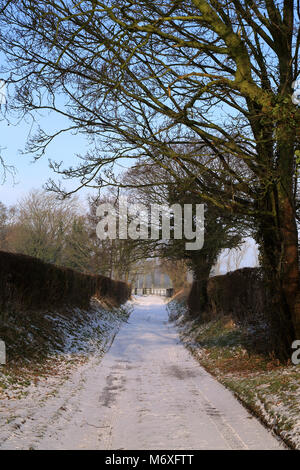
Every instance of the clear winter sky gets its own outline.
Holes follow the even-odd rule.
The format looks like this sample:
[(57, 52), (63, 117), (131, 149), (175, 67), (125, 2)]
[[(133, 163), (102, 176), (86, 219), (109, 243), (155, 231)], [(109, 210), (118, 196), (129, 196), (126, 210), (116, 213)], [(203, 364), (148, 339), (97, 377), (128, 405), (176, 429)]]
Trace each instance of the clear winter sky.
[[(33, 162), (33, 155), (21, 155), (19, 151), (25, 149), (26, 141), (31, 129), (31, 124), (29, 120), (27, 122), (23, 120), (16, 125), (9, 125), (4, 121), (0, 122), (0, 133), (1, 137), (0, 146), (2, 150), (1, 152), (6, 164), (14, 166), (17, 172), (14, 183), (10, 175), (8, 175), (7, 180), (3, 185), (0, 185), (0, 201), (7, 205), (11, 205), (32, 189), (41, 189), (48, 179), (53, 176), (57, 181), (58, 178), (49, 167), (49, 159), (64, 162), (64, 166), (68, 166), (73, 165), (76, 160), (76, 154), (80, 153), (85, 154), (88, 147), (88, 143), (83, 135), (78, 135), (64, 134), (58, 137), (50, 144), (46, 153), (40, 160)], [(52, 113), (47, 115), (41, 116), (40, 125), (48, 130), (58, 130), (68, 122), (59, 116)], [(81, 199), (84, 199), (88, 191), (80, 191)], [(68, 189), (75, 185), (65, 181), (64, 184)]]

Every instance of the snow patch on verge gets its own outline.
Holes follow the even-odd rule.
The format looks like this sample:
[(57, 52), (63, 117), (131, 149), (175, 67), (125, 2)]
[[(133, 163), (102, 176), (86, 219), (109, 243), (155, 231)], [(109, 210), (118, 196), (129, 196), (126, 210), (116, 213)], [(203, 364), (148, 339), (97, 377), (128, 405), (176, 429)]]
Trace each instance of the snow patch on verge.
[[(26, 423), (36, 419), (47, 424), (49, 418), (53, 419), (61, 413), (68, 411), (64, 405), (72, 395), (84, 382), (84, 375), (93, 366), (100, 363), (103, 356), (109, 348), (122, 324), (127, 321), (132, 308), (130, 302), (119, 308), (104, 309), (99, 301), (93, 299), (89, 310), (70, 309), (66, 312), (49, 312), (44, 316), (52, 326), (57, 335), (58, 342), (51, 340), (46, 356), (42, 361), (42, 367), (36, 367), (36, 359), (32, 363), (29, 358), (23, 359), (21, 364), (16, 364), (16, 370), (8, 371), (6, 366), (0, 366), (0, 448), (12, 437), (26, 429)], [(32, 335), (29, 331), (25, 342), (32, 342)], [(40, 433), (42, 433), (43, 429), (42, 423)], [(14, 367), (10, 364), (10, 368)]]

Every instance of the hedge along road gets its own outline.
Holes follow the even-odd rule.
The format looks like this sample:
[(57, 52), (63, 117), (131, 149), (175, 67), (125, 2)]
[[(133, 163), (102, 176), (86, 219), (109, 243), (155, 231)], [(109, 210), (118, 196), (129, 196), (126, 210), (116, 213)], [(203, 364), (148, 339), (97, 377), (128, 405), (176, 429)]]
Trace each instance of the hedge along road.
[(164, 299), (159, 297), (137, 297), (134, 302), (134, 310), (127, 324), (123, 325), (107, 354), (100, 362), (93, 359), (62, 386), (58, 395), (67, 397), (58, 410), (57, 399), (53, 399), (50, 411), (46, 401), (38, 416), (38, 420), (27, 421), (21, 432), (6, 442), (5, 448), (64, 449), (189, 449), (284, 449), (283, 444), (258, 422), (234, 397), (231, 392), (227, 390), (202, 368), (179, 341), (177, 332), (168, 322), (168, 316)]

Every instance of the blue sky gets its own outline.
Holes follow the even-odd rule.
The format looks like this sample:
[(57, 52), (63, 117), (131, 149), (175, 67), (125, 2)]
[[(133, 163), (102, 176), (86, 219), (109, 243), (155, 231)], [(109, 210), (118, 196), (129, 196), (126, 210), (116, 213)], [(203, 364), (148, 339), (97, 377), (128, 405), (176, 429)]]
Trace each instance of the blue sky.
[[(42, 158), (37, 161), (33, 162), (33, 155), (21, 155), (19, 150), (24, 150), (27, 139), (31, 129), (31, 124), (29, 120), (25, 121), (23, 121), (15, 125), (9, 125), (4, 121), (0, 121), (0, 133), (1, 137), (0, 146), (3, 149), (1, 153), (6, 163), (14, 166), (17, 172), (15, 178), (15, 184), (9, 174), (7, 180), (4, 184), (0, 185), (0, 201), (7, 205), (11, 205), (32, 189), (41, 189), (48, 179), (52, 177), (57, 180), (59, 179), (49, 167), (49, 159), (63, 161), (65, 166), (75, 165), (76, 159), (76, 154), (80, 153), (84, 154), (88, 147), (88, 141), (81, 135), (64, 134), (58, 137), (50, 144), (46, 153)], [(40, 123), (43, 128), (50, 129), (59, 129), (62, 124), (66, 124), (66, 120), (55, 114), (51, 113), (46, 116), (41, 117)], [(92, 191), (82, 190), (80, 193), (80, 198), (85, 200), (87, 193)], [(75, 187), (74, 183), (65, 181), (64, 184), (68, 189)]]

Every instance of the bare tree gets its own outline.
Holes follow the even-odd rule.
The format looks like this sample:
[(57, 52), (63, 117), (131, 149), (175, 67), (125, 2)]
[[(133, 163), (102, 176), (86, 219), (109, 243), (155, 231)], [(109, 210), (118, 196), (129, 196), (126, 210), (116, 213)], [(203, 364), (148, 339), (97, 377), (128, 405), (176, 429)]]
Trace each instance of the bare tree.
[[(8, 57), (7, 78), (15, 85), (16, 94), (11, 103), (12, 110), (33, 113), (38, 110), (53, 110), (70, 119), (70, 126), (49, 136), (41, 130), (31, 141), (28, 149), (41, 156), (55, 135), (68, 131), (88, 133), (95, 144), (77, 167), (64, 169), (60, 164), (53, 163), (53, 169), (67, 177), (80, 178), (80, 185), (118, 184), (112, 170), (115, 161), (147, 155), (171, 173), (174, 169), (173, 162), (184, 171), (198, 194), (205, 200), (226, 211), (238, 212), (252, 218), (257, 228), (257, 237), (269, 286), (273, 294), (272, 319), (279, 357), (289, 357), (291, 342), (300, 332), (299, 272), (295, 200), (298, 162), (294, 155), (299, 146), (299, 109), (291, 99), (293, 84), (299, 74), (299, 2), (295, 0), (233, 0), (180, 0), (103, 2), (98, 0), (68, 0), (64, 2), (52, 0), (1, 0), (0, 7), (1, 47)], [(176, 144), (187, 145), (195, 143), (192, 151), (178, 152)], [(218, 162), (214, 170), (206, 164), (211, 158)], [(65, 99), (56, 99), (62, 93)]]
[(80, 214), (78, 208), (78, 201), (74, 198), (63, 201), (59, 201), (55, 194), (51, 194), (40, 191), (31, 191), (29, 194), (20, 200), (15, 209), (14, 222), (9, 228), (8, 247), (11, 251), (17, 252), (40, 258), (44, 261), (59, 264), (66, 264), (63, 260), (67, 237), (69, 237), (71, 232), (74, 221)]
[[(117, 238), (115, 239), (98, 239), (96, 232), (96, 226), (100, 219), (96, 214), (97, 208), (100, 204), (107, 203), (114, 207), (117, 219), (116, 224), (117, 232), (119, 229), (119, 214), (118, 209), (119, 195), (116, 191), (100, 196), (90, 196), (89, 201), (89, 215), (88, 213), (90, 238), (92, 245), (92, 268), (95, 273), (104, 274), (115, 279), (121, 279), (127, 281), (134, 278), (136, 269), (138, 263), (152, 256), (152, 246), (144, 240), (135, 240), (130, 238), (122, 239)], [(130, 216), (126, 222), (130, 224)]]

